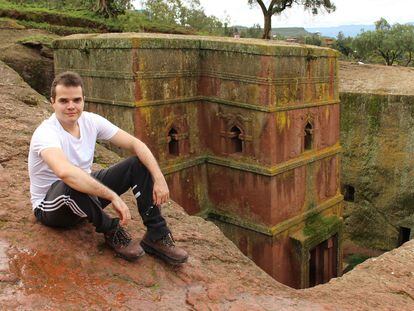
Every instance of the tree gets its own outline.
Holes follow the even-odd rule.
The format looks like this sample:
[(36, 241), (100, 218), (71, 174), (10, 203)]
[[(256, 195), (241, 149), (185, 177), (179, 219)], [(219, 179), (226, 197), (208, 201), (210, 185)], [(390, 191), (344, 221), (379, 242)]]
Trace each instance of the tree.
[(115, 17), (121, 14), (125, 13), (125, 9), (129, 9), (132, 7), (131, 0), (96, 0), (95, 12), (98, 14), (103, 16), (107, 18), (110, 17)]
[(153, 21), (160, 22), (165, 24), (174, 25), (182, 24), (184, 20), (183, 13), (184, 15), (183, 9), (183, 5), (181, 0), (172, 0), (168, 1), (162, 0), (147, 0), (143, 2), (145, 8), (149, 13)]
[(313, 34), (311, 35), (305, 36), (303, 41), (304, 41), (305, 44), (313, 45), (317, 46), (321, 46), (322, 44), (322, 40), (320, 35), (318, 34)]
[(204, 11), (204, 9), (201, 5), (199, 0), (187, 0), (187, 2), (184, 6), (183, 13), (184, 11), (182, 25), (185, 26), (189, 26), (200, 31), (206, 31), (214, 34), (218, 28), (222, 32), (223, 23), (215, 16), (207, 16)]
[(331, 0), (272, 0), (268, 1), (267, 7), (263, 0), (248, 0), (248, 2), (251, 6), (255, 5), (259, 5), (263, 13), (264, 17), (264, 30), (262, 38), (265, 39), (270, 39), (271, 23), (271, 19), (273, 15), (282, 13), (286, 9), (296, 5), (301, 5), (306, 9), (311, 10), (312, 14), (318, 14), (319, 9), (325, 9), (329, 13), (335, 10), (335, 7)]
[(150, 14), (152, 20), (162, 23), (172, 25), (177, 25), (194, 28), (200, 31), (214, 33), (219, 29), (222, 32), (223, 23), (214, 16), (207, 16), (204, 11), (203, 7), (201, 5), (199, 0), (147, 0), (143, 2), (145, 8)]
[(333, 46), (333, 48), (334, 48), (340, 52), (345, 56), (347, 57), (351, 57), (353, 54), (353, 47), (352, 49), (353, 42), (353, 38), (351, 37), (344, 37), (346, 36), (342, 33), (344, 32), (339, 32), (336, 40)]
[(400, 62), (407, 66), (411, 63), (414, 50), (414, 26), (410, 25), (405, 25), (395, 24), (392, 26), (383, 18), (375, 23), (376, 27), (375, 31), (367, 31), (360, 34), (355, 38), (354, 43), (355, 48), (358, 54), (367, 61), (375, 57), (381, 57), (387, 66), (391, 66), (396, 62)]
[(412, 25), (402, 25), (398, 24), (393, 26), (396, 28), (396, 33), (400, 33), (400, 35), (398, 39), (400, 42), (402, 46), (403, 54), (400, 60), (404, 66), (409, 66), (411, 63), (413, 59), (414, 53), (414, 26)]
[(245, 38), (261, 38), (261, 37), (263, 30), (259, 24), (254, 24), (253, 26), (248, 28), (242, 29), (240, 33), (240, 37)]

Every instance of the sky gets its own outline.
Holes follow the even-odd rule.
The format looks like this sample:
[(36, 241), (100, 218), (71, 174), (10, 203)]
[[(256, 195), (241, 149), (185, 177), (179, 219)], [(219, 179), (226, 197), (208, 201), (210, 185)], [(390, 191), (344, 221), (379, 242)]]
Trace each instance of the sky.
[[(399, 23), (414, 22), (414, 0), (331, 0), (336, 6), (336, 11), (330, 14), (323, 12), (315, 16), (299, 7), (288, 9), (283, 12), (280, 16), (273, 16), (272, 21), (272, 27), (325, 27), (347, 25), (371, 24), (383, 17), (392, 24)], [(260, 24), (263, 28), (263, 14), (258, 6), (250, 8), (246, 0), (200, 0), (201, 3), (207, 15), (214, 15), (222, 19), (229, 15), (231, 25), (236, 25), (251, 26), (255, 24)], [(141, 0), (134, 0), (134, 5), (137, 9), (141, 8)], [(271, 2), (268, 0), (265, 3)]]

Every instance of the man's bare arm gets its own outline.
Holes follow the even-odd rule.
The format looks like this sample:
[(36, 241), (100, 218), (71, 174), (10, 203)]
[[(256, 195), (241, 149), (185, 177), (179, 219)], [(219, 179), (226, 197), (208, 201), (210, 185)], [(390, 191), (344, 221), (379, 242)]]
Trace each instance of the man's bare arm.
[(129, 209), (119, 196), (113, 191), (101, 183), (79, 168), (70, 163), (63, 152), (60, 148), (47, 148), (41, 151), (41, 157), (55, 174), (59, 178), (70, 187), (80, 192), (85, 193), (90, 195), (94, 195), (107, 200), (111, 202), (113, 207), (120, 217), (122, 224), (126, 224), (127, 220), (131, 219)]
[(140, 160), (146, 167), (149, 171), (152, 177), (154, 183), (153, 196), (153, 202), (158, 205), (162, 204), (167, 202), (169, 198), (169, 192), (167, 184), (163, 175), (155, 158), (147, 146), (141, 141), (135, 137), (124, 131), (120, 129), (109, 141), (118, 147), (132, 151)]

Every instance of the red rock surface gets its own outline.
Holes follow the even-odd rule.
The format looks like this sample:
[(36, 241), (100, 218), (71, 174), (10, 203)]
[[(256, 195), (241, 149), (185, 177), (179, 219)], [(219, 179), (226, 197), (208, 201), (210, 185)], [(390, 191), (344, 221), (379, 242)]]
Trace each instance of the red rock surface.
[[(49, 114), (44, 99), (23, 82), (17, 74), (4, 64), (0, 64), (0, 167), (0, 309), (35, 310), (249, 310), (414, 310), (414, 242), (410, 242), (398, 249), (362, 264), (346, 275), (327, 284), (306, 290), (293, 290), (275, 281), (258, 268), (227, 239), (215, 225), (200, 218), (188, 215), (177, 205), (163, 209), (178, 244), (190, 252), (189, 262), (180, 267), (172, 267), (148, 255), (132, 264), (114, 256), (104, 245), (102, 236), (96, 233), (91, 225), (86, 223), (69, 230), (58, 230), (45, 227), (36, 222), (31, 212), (26, 157), (31, 134), (36, 125)], [(144, 229), (134, 205), (132, 196), (128, 194), (124, 198), (132, 210), (133, 219), (128, 227), (134, 237), (142, 237)], [(99, 147), (99, 158), (101, 163), (106, 164), (115, 161), (117, 156)]]

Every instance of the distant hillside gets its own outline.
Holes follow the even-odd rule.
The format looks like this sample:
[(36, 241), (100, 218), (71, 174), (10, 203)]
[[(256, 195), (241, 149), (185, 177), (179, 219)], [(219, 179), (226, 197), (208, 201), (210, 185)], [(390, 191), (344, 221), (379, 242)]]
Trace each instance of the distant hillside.
[[(272, 35), (280, 35), (286, 37), (293, 37), (310, 36), (315, 33), (320, 33), (324, 37), (329, 37), (336, 38), (339, 32), (343, 32), (345, 36), (356, 37), (362, 30), (367, 31), (371, 31), (375, 30), (375, 25), (374, 24), (370, 25), (344, 25), (332, 27), (314, 27), (310, 28), (296, 27), (272, 28)], [(245, 29), (249, 27), (243, 26), (233, 26), (239, 29)], [(414, 22), (410, 22), (409, 24), (414, 25)]]
[[(272, 28), (272, 34), (275, 35), (280, 35), (284, 37), (295, 37), (308, 36), (312, 35), (312, 33), (307, 31), (302, 27), (288, 27), (284, 28)], [(232, 26), (240, 31), (249, 28), (249, 27), (237, 25), (236, 26)]]
[(366, 31), (376, 30), (374, 25), (341, 25), (343, 26), (331, 27), (310, 28), (306, 28), (307, 31), (313, 32), (317, 32), (321, 33), (322, 36), (332, 37), (336, 37), (337, 36), (339, 32), (343, 32), (345, 36), (349, 36), (354, 37), (360, 33), (363, 28)]
[[(307, 31), (312, 32), (317, 32), (321, 33), (322, 36), (333, 37), (337, 37), (337, 36), (339, 32), (343, 32), (345, 36), (349, 36), (354, 37), (358, 35), (361, 31), (362, 29), (366, 31), (370, 31), (375, 30), (375, 25), (371, 24), (373, 25), (343, 25), (335, 27), (328, 27), (310, 28), (306, 28)], [(414, 24), (414, 22), (411, 22), (407, 24)]]
[(312, 33), (307, 31), (302, 27), (291, 27), (287, 28), (272, 28), (272, 34), (275, 35), (277, 34), (286, 37), (293, 37), (308, 36), (312, 35)]

